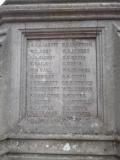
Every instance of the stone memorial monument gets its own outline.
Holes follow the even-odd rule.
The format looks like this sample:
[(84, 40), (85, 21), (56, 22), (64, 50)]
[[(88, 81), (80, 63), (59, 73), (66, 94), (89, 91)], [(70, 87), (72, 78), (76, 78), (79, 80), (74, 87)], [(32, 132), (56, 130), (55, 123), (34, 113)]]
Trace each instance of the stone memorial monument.
[(4, 4), (0, 8), (0, 160), (120, 160), (120, 0), (6, 0)]

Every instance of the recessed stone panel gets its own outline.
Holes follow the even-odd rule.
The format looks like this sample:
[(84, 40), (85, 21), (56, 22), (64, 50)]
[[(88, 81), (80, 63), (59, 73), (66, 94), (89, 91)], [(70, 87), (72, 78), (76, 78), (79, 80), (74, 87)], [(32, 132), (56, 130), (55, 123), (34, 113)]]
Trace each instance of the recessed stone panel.
[(58, 124), (58, 123), (63, 125), (68, 122), (75, 124), (79, 122), (81, 119), (85, 119), (97, 115), (97, 85), (96, 78), (97, 80), (96, 68), (97, 64), (96, 57), (96, 43), (95, 39), (42, 39), (38, 40), (28, 40), (27, 49), (26, 84), (26, 94), (27, 92), (26, 101), (27, 108), (26, 113), (28, 117), (35, 117), (39, 118), (39, 123), (52, 124)]

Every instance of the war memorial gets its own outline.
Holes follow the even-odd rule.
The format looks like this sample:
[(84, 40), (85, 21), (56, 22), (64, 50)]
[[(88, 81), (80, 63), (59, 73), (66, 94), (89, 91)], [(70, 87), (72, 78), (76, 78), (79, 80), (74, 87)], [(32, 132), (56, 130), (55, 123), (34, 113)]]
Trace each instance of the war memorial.
[(120, 1), (118, 0), (6, 0), (4, 4), (0, 7), (0, 160), (120, 160)]

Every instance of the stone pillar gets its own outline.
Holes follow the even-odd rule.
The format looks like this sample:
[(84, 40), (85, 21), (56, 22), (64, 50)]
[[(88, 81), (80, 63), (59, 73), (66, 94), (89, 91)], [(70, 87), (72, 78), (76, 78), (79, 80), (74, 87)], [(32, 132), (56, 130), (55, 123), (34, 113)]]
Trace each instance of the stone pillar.
[(119, 0), (90, 0), (34, 0), (8, 0), (0, 8), (0, 99), (0, 160), (78, 160), (119, 160), (120, 158), (120, 96), (120, 5)]

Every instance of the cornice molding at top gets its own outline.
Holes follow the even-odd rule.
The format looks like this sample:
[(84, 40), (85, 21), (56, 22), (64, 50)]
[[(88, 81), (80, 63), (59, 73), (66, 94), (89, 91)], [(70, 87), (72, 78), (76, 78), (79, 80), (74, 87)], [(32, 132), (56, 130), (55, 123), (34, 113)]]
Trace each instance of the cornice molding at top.
[(119, 3), (120, 1), (120, 0), (6, 0), (4, 3), (4, 5), (17, 5), (21, 4), (19, 5), (24, 4), (32, 4), (47, 3), (71, 3), (69, 2), (74, 3)]

